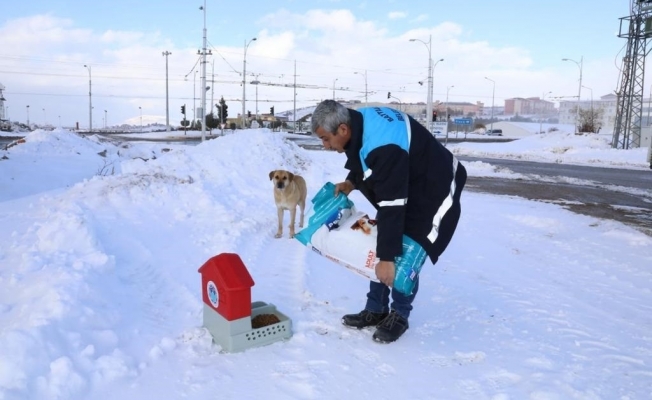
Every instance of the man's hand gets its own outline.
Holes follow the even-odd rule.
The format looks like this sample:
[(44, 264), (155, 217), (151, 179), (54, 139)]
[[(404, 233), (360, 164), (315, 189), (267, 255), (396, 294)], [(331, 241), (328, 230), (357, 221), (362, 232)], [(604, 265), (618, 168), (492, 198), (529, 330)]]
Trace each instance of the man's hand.
[(392, 287), (394, 282), (395, 274), (395, 263), (391, 261), (380, 261), (375, 268), (376, 275), (379, 280), (387, 286)]
[(350, 192), (354, 190), (355, 188), (353, 184), (353, 183), (348, 180), (345, 181), (340, 183), (335, 184), (335, 191), (334, 195), (337, 196), (341, 192), (348, 196)]

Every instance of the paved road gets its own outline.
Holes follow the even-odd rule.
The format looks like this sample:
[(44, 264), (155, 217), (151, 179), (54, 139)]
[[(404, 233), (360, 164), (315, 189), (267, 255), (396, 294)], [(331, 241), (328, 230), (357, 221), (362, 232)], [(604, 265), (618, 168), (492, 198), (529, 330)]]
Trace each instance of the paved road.
[(514, 172), (529, 175), (536, 175), (554, 178), (560, 177), (566, 177), (592, 181), (604, 185), (615, 185), (642, 189), (647, 190), (652, 190), (652, 170), (639, 170), (585, 166), (565, 164), (537, 162), (503, 159), (481, 158), (461, 156), (457, 158), (466, 162), (474, 161), (481, 161), (494, 165), (508, 168)]
[(471, 161), (482, 161), (493, 165), (505, 167), (516, 173), (524, 175), (524, 179), (515, 179), (476, 177), (469, 177), (467, 185), (468, 190), (503, 195), (509, 195), (558, 204), (574, 212), (599, 218), (613, 219), (626, 224), (652, 236), (652, 171), (581, 166), (555, 163), (540, 163), (500, 159), (482, 159), (467, 157), (460, 157), (463, 163)]

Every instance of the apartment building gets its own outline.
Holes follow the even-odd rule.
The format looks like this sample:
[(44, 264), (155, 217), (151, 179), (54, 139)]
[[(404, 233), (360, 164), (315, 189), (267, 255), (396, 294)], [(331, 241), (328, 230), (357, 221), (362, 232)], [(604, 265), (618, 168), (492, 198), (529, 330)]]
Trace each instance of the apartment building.
[(435, 101), (433, 105), (433, 110), (435, 110), (438, 114), (442, 116), (446, 114), (447, 107), (449, 115), (477, 116), (483, 115), (484, 109), (484, 103), (479, 101), (474, 104), (469, 102), (447, 102)]
[(547, 101), (538, 97), (532, 97), (528, 98), (513, 98), (505, 100), (505, 109), (504, 113), (507, 115), (550, 115), (556, 113), (555, 107), (553, 102)]
[[(617, 103), (617, 96), (614, 94), (609, 94), (594, 100), (583, 100), (578, 103), (581, 110), (588, 110), (592, 108), (602, 110), (601, 122), (601, 132), (613, 132), (615, 123)], [(559, 109), (559, 123), (566, 124), (574, 124), (576, 120), (578, 101), (561, 101)], [(648, 126), (650, 118), (650, 101), (644, 99), (643, 110), (643, 126)]]

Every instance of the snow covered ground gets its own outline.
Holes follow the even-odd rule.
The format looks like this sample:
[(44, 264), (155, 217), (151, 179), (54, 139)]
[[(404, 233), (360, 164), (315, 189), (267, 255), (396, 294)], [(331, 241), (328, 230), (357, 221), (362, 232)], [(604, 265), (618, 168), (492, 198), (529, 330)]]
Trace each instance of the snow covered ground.
[[(646, 399), (652, 397), (652, 238), (619, 223), (574, 214), (558, 206), (517, 198), (465, 192), (462, 198), (463, 215), (452, 243), (437, 265), (425, 264), (408, 332), (396, 343), (384, 346), (371, 341), (372, 330), (350, 330), (341, 325), (340, 316), (363, 308), (368, 281), (310, 251), (295, 240), (274, 238), (276, 215), (268, 172), (282, 167), (306, 177), (310, 198), (327, 181), (337, 182), (345, 177), (343, 154), (304, 150), (282, 136), (262, 129), (227, 135), (195, 145), (135, 142), (112, 144), (61, 130), (31, 132), (25, 142), (0, 152), (0, 339), (0, 399), (265, 399), (521, 399), (544, 400), (581, 399)], [(255, 281), (251, 300), (271, 303), (293, 320), (291, 339), (233, 354), (221, 352), (202, 325), (201, 280), (197, 270), (209, 257), (226, 252), (238, 253)], [(545, 134), (508, 143), (469, 143), (448, 145), (458, 154), (647, 169), (644, 150), (614, 150), (592, 136)], [(474, 162), (467, 165), (470, 175), (488, 176), (492, 166)], [(356, 191), (351, 197), (360, 210), (373, 210)], [(652, 201), (652, 189), (643, 195)]]

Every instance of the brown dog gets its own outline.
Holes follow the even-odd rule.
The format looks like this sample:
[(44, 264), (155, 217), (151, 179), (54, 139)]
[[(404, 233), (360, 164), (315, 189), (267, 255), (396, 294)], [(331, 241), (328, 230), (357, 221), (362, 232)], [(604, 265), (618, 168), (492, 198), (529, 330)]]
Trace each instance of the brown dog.
[(282, 237), (282, 229), (284, 210), (289, 210), (290, 214), (289, 237), (293, 238), (295, 234), (295, 227), (296, 207), (300, 206), (300, 215), (299, 228), (303, 227), (305, 203), (307, 195), (307, 189), (305, 180), (301, 176), (296, 175), (284, 170), (274, 170), (269, 173), (269, 178), (274, 182), (274, 197), (277, 208), (278, 220), (278, 229), (275, 237), (278, 238)]

